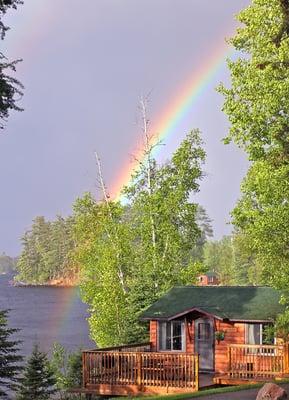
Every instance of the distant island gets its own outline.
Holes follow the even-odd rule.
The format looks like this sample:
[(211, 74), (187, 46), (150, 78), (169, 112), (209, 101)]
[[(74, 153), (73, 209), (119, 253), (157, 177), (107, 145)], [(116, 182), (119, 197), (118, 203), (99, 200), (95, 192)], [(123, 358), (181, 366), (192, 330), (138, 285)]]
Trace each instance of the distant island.
[(17, 257), (11, 257), (9, 256), (4, 252), (3, 251), (1, 255), (0, 253), (0, 275), (12, 274), (15, 273), (17, 261)]
[(23, 287), (32, 287), (36, 286), (38, 287), (40, 286), (45, 287), (49, 286), (60, 287), (77, 287), (79, 284), (79, 277), (77, 274), (69, 277), (68, 276), (57, 279), (45, 281), (46, 282), (33, 281), (35, 282), (31, 281), (27, 282), (19, 280), (19, 276), (18, 275), (14, 276), (13, 280), (9, 281), (12, 286)]
[(64, 218), (58, 215), (54, 221), (48, 221), (42, 216), (37, 216), (33, 221), (31, 228), (25, 232), (22, 238), (22, 250), (16, 264), (16, 274), (13, 281), (14, 286), (77, 286), (79, 282), (79, 267), (73, 258), (73, 251), (75, 248), (75, 242), (73, 236), (73, 217)]

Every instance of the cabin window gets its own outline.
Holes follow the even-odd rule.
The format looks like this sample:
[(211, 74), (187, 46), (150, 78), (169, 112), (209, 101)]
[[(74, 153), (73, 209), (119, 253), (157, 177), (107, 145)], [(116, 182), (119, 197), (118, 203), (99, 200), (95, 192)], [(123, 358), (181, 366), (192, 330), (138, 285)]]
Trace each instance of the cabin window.
[(257, 345), (274, 344), (274, 338), (270, 339), (268, 339), (268, 335), (266, 333), (266, 329), (268, 328), (269, 324), (247, 324), (246, 335), (246, 340), (247, 344), (253, 345)]
[(184, 321), (177, 321), (163, 322), (159, 322), (159, 351), (184, 351), (185, 347), (185, 334)]
[(199, 322), (198, 325), (198, 331), (197, 335), (199, 340), (208, 340), (210, 338), (211, 330), (211, 325), (208, 323), (203, 323)]

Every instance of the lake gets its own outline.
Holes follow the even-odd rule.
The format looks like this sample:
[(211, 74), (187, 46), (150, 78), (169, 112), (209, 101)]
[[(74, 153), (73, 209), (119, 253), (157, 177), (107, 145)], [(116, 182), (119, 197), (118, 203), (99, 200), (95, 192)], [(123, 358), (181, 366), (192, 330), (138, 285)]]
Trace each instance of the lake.
[(0, 275), (0, 309), (10, 309), (9, 318), (9, 327), (14, 328), (18, 328), (21, 330), (16, 334), (16, 338), (22, 341), (21, 352), (24, 355), (29, 355), (34, 343), (38, 343), (42, 351), (49, 352), (54, 342), (58, 342), (71, 351), (81, 348), (95, 348), (95, 344), (89, 338), (88, 325), (86, 319), (88, 315), (86, 310), (87, 306), (80, 299), (78, 288), (44, 287), (15, 287), (8, 284), (11, 277)]

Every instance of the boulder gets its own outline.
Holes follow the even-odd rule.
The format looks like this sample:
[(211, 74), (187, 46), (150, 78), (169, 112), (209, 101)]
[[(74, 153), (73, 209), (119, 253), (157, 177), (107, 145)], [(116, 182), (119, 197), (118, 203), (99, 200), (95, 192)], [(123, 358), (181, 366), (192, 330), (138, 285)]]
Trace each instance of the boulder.
[(266, 383), (259, 391), (257, 395), (256, 400), (282, 400), (287, 399), (287, 394), (285, 390), (281, 387), (273, 383)]

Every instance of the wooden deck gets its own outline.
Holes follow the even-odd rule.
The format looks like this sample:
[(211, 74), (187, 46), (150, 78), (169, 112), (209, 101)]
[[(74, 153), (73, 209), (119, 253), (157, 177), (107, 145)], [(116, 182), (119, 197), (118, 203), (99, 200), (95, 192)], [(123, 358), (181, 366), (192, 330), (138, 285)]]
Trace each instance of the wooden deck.
[(233, 384), (240, 384), (253, 383), (278, 380), (289, 376), (289, 350), (288, 343), (281, 345), (241, 345), (237, 344), (233, 345), (228, 345), (228, 372), (225, 374), (215, 376), (214, 381), (217, 384), (222, 384), (226, 385)]
[(85, 393), (91, 393), (103, 395), (123, 395), (150, 394), (187, 392), (197, 391), (199, 388), (198, 356), (193, 354), (175, 353), (151, 352), (150, 347), (146, 344), (136, 344), (138, 345), (124, 346), (117, 348), (103, 349), (83, 352), (83, 389)]
[(102, 395), (130, 395), (180, 393), (198, 391), (201, 386), (222, 385), (234, 385), (279, 380), (289, 376), (289, 345), (264, 345), (260, 346), (250, 345), (228, 345), (227, 359), (228, 365), (226, 373), (208, 377), (199, 376), (199, 356), (191, 353), (161, 352), (152, 352), (150, 343), (132, 345), (85, 351), (83, 353), (83, 386), (73, 392), (80, 393)]

